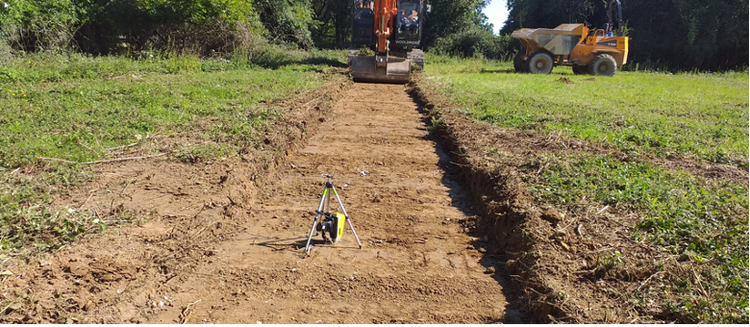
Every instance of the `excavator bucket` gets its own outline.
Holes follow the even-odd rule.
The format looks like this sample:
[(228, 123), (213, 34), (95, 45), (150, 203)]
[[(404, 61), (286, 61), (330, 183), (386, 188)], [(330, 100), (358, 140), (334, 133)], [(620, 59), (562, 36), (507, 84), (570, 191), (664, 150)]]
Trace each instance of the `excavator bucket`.
[(411, 67), (411, 60), (401, 58), (389, 57), (386, 67), (376, 67), (376, 61), (374, 56), (350, 56), (351, 64), (351, 73), (352, 77), (355, 82), (399, 83), (400, 84), (408, 83), (410, 79)]

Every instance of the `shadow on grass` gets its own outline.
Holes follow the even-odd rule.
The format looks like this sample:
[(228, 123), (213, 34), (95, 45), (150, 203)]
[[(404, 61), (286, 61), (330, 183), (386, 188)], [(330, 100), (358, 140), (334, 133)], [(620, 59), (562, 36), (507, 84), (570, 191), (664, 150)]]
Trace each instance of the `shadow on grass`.
[(293, 58), (285, 57), (287, 58), (265, 58), (261, 59), (256, 62), (259, 66), (270, 69), (277, 69), (284, 66), (296, 64), (297, 65), (326, 66), (325, 68), (329, 67), (342, 68), (347, 68), (348, 64), (343, 59), (336, 59), (324, 56), (316, 56), (314, 55), (306, 58), (297, 60)]
[(514, 70), (516, 69), (508, 68), (510, 69), (505, 69), (491, 70), (484, 68), (479, 72), (481, 73), (495, 73), (514, 74), (520, 74)]

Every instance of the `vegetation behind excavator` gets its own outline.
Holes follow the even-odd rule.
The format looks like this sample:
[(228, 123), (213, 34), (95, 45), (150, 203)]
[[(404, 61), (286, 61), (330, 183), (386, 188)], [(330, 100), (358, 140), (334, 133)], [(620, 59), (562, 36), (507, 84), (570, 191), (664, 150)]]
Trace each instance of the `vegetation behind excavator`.
[(363, 82), (407, 83), (410, 78), (412, 68), (422, 69), (424, 62), (424, 53), (418, 48), (421, 44), (425, 9), (424, 0), (355, 0), (353, 16), (352, 43), (348, 57), (351, 68), (351, 74), (354, 81)]

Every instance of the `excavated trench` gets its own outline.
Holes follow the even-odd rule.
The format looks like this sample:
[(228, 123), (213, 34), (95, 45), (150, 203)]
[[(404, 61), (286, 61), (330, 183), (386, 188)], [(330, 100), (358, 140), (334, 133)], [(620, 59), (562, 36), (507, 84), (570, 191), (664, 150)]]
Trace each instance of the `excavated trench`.
[[(501, 202), (510, 189), (497, 190), (498, 177), (483, 175), (462, 164), (461, 145), (451, 139), (448, 125), (431, 132), (430, 119), (417, 97), (408, 95), (403, 85), (357, 83), (335, 91), (335, 87), (290, 104), (289, 123), (269, 133), (267, 145), (287, 150), (286, 156), (262, 158), (250, 152), (240, 158), (188, 165), (168, 159), (96, 166), (96, 180), (56, 200), (57, 204), (70, 204), (111, 216), (150, 216), (150, 221), (88, 237), (47, 256), (43, 261), (6, 266), (17, 275), (3, 280), (5, 301), (11, 304), (0, 318), (2, 322), (161, 323), (515, 323), (533, 322), (510, 268), (505, 264), (510, 250), (521, 251), (525, 241), (517, 238), (512, 203)], [(338, 244), (324, 244), (317, 234), (310, 255), (303, 251), (325, 181), (324, 174), (330, 174), (364, 247), (360, 249), (348, 226)], [(492, 221), (483, 217), (496, 217), (498, 212), (507, 212), (503, 219)]]

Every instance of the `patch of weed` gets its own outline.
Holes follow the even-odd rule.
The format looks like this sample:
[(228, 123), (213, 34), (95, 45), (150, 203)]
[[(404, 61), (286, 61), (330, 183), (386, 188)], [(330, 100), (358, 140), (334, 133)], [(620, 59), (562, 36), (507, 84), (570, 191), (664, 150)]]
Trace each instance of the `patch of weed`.
[(91, 179), (91, 172), (65, 166), (56, 171), (40, 173), (34, 176), (26, 176), (16, 172), (6, 171), (0, 172), (0, 259), (4, 260), (9, 257), (24, 257), (53, 248), (57, 248), (75, 239), (84, 232), (98, 231), (104, 228), (103, 222), (98, 220), (93, 213), (85, 210), (77, 210), (69, 208), (50, 209), (49, 205), (51, 201), (50, 192), (58, 191)]
[[(633, 227), (632, 234), (634, 238), (647, 241), (676, 256), (682, 255), (698, 263), (709, 261), (712, 265), (704, 265), (702, 287), (711, 294), (712, 301), (699, 306), (695, 304), (706, 299), (692, 295), (698, 286), (691, 279), (673, 278), (670, 284), (662, 286), (661, 292), (677, 294), (674, 305), (698, 322), (708, 322), (719, 323), (747, 321), (748, 299), (748, 189), (746, 185), (738, 185), (729, 181), (718, 179), (711, 180), (678, 171), (668, 171), (647, 163), (625, 162), (606, 156), (555, 157), (537, 180), (529, 179), (530, 189), (539, 199), (559, 205), (582, 203), (594, 203), (613, 206), (620, 211), (636, 213), (641, 220)], [(619, 261), (613, 257), (601, 257), (598, 263), (606, 269), (612, 268)]]

